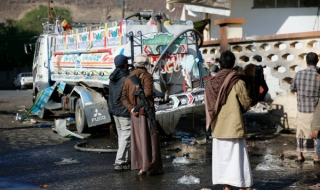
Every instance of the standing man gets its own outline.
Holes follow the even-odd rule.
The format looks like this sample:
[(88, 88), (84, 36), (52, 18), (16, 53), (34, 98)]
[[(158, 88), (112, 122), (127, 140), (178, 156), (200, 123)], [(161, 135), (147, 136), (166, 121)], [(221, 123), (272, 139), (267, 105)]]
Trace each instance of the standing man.
[[(139, 170), (138, 175), (142, 175), (149, 174), (147, 175), (159, 174), (163, 173), (163, 167), (161, 153), (160, 149), (158, 129), (157, 125), (152, 123), (146, 111), (145, 106), (140, 108), (138, 112), (134, 112), (134, 108), (141, 102), (140, 96), (134, 95), (138, 93), (138, 90), (135, 85), (131, 80), (129, 76), (125, 81), (124, 86), (122, 91), (122, 95), (121, 100), (124, 106), (130, 111), (131, 115), (131, 170)], [(154, 103), (153, 82), (153, 78), (147, 69), (151, 67), (147, 55), (143, 54), (140, 54), (135, 57), (134, 62), (135, 71), (130, 72), (130, 76), (135, 75), (140, 81), (142, 89), (145, 97), (149, 103), (154, 117)]]
[(256, 66), (255, 67), (255, 78), (256, 78), (255, 82), (256, 98), (257, 102), (264, 101), (266, 95), (269, 89), (264, 78), (263, 67), (260, 65)]
[(212, 180), (213, 184), (224, 184), (224, 190), (231, 190), (233, 186), (238, 187), (242, 190), (249, 189), (252, 184), (252, 176), (247, 149), (245, 128), (243, 120), (242, 113), (246, 111), (250, 108), (250, 98), (244, 80), (244, 76), (234, 71), (235, 57), (233, 53), (229, 50), (222, 53), (220, 59), (220, 66), (221, 70), (216, 74), (214, 78), (207, 82), (205, 89), (205, 103), (207, 130), (211, 126), (212, 134)]
[(122, 90), (124, 82), (126, 78), (129, 74), (128, 68), (128, 59), (123, 55), (117, 55), (114, 59), (114, 63), (116, 68), (110, 76), (108, 104), (109, 111), (113, 116), (116, 126), (118, 137), (118, 149), (114, 166), (114, 169), (117, 170), (130, 169), (130, 114), (128, 110), (123, 105), (120, 100), (122, 94)]
[(207, 76), (215, 76), (218, 71), (219, 71), (219, 67), (216, 65), (216, 61), (213, 57), (209, 56), (211, 57), (207, 57), (205, 62), (204, 65), (205, 69), (207, 72)]
[[(313, 119), (315, 106), (317, 105), (320, 92), (320, 84), (318, 80), (318, 75), (316, 67), (319, 59), (317, 53), (311, 52), (306, 55), (307, 68), (296, 73), (296, 74), (289, 88), (294, 92), (296, 92), (297, 98), (297, 110), (298, 108), (297, 117), (297, 127), (296, 131), (297, 147), (297, 158), (296, 162), (301, 163), (305, 161), (304, 157), (303, 152), (315, 152), (315, 139), (311, 136), (312, 134), (311, 123)], [(319, 162), (320, 158), (314, 153), (314, 163)]]

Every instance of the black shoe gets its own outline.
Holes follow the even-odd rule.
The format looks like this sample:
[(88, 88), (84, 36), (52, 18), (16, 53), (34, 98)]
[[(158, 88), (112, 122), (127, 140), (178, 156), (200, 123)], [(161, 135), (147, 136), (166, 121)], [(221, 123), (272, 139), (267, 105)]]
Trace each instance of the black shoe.
[(303, 163), (305, 160), (305, 158), (300, 158), (302, 159), (296, 159), (295, 162), (299, 163)]
[(114, 169), (118, 171), (125, 170), (130, 170), (131, 168), (131, 164), (129, 163), (123, 163), (121, 164), (114, 164)]
[(115, 163), (114, 168), (116, 171), (120, 171), (124, 169), (123, 168), (122, 165), (118, 164), (116, 164)]

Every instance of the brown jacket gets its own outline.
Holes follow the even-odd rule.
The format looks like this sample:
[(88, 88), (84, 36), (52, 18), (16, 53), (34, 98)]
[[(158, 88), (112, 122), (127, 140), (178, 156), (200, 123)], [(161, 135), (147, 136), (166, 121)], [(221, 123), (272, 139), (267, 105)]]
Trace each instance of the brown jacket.
[[(153, 87), (153, 79), (152, 75), (145, 69), (139, 68), (131, 72), (129, 76), (133, 75), (134, 74), (139, 78), (140, 78), (141, 85), (144, 90), (145, 95), (148, 100), (152, 108), (154, 106)], [(135, 86), (132, 82), (129, 77), (125, 79), (124, 85), (122, 90), (122, 94), (121, 101), (122, 103), (129, 111), (131, 114), (131, 110), (139, 103), (140, 103), (140, 98), (137, 96), (133, 95), (134, 92), (138, 92), (138, 91)], [(144, 109), (144, 107), (142, 107), (139, 112), (140, 115), (146, 115), (146, 113)]]
[(246, 133), (241, 110), (248, 110), (250, 107), (250, 98), (247, 91), (246, 86), (244, 81), (239, 80), (233, 87), (228, 96), (225, 104), (221, 108), (218, 114), (216, 121), (212, 123), (212, 137), (217, 138), (246, 138)]

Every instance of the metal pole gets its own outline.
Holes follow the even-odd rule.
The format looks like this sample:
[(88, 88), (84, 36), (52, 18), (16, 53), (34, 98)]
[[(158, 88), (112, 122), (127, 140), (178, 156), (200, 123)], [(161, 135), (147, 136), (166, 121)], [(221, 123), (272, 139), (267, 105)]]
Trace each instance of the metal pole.
[(50, 0), (48, 0), (48, 9), (47, 7), (48, 21), (46, 22), (50, 23), (50, 19), (51, 15), (50, 10)]
[(108, 5), (106, 5), (106, 21), (108, 21)]
[(125, 0), (123, 0), (122, 7), (122, 19), (125, 18)]

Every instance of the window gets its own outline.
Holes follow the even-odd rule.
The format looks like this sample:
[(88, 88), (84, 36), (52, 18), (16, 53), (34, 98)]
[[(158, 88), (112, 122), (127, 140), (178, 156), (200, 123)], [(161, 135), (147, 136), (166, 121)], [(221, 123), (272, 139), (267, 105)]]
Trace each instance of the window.
[(254, 7), (252, 8), (285, 8), (302, 7), (318, 7), (318, 0), (254, 0)]

